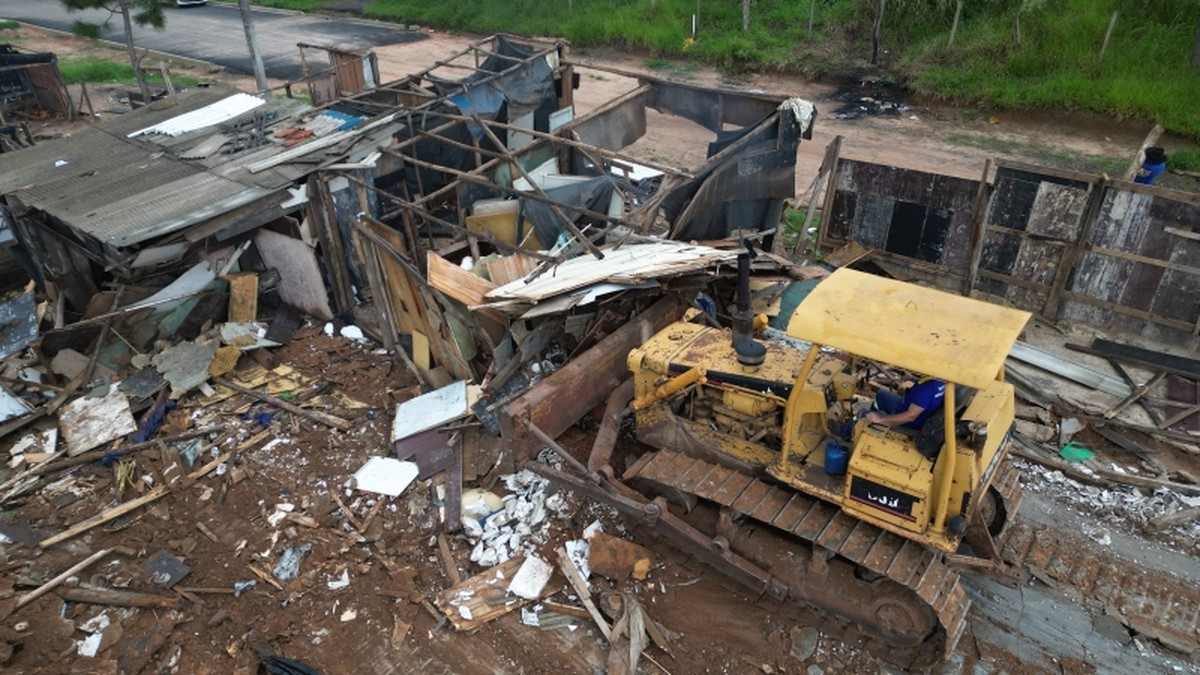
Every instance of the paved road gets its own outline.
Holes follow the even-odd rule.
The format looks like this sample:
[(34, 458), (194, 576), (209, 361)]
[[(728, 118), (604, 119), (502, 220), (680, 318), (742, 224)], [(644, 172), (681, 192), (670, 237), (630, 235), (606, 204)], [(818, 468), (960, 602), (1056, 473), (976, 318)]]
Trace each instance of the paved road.
[[(424, 40), (425, 34), (400, 30), (398, 26), (336, 20), (317, 16), (275, 11), (253, 10), (254, 21), (268, 77), (282, 79), (298, 79), (302, 73), (297, 42), (364, 51), (371, 47)], [(163, 31), (135, 27), (135, 44), (155, 50), (216, 63), (233, 72), (252, 74), (252, 70), (239, 11), (234, 5), (211, 4), (189, 8), (166, 7), (166, 25)], [(101, 24), (109, 15), (102, 11), (67, 13), (57, 0), (4, 0), (0, 5), (0, 18), (13, 19), (48, 28), (69, 31), (75, 19)], [(112, 20), (101, 34), (105, 39), (124, 43), (120, 17)]]

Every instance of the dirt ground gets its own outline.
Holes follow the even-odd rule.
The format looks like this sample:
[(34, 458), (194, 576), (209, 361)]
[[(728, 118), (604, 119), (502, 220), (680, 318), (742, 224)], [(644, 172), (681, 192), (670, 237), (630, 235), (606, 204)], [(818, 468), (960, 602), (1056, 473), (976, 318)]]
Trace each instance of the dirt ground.
[[(604, 671), (609, 648), (585, 617), (558, 628), (526, 626), (518, 609), (468, 633), (458, 633), (430, 603), (460, 575), (466, 579), (484, 569), (470, 561), (473, 543), (460, 536), (446, 537), (451, 563), (440, 553), (437, 480), (419, 481), (395, 499), (351, 490), (347, 480), (369, 457), (387, 453), (394, 406), (417, 392), (410, 374), (374, 345), (324, 333), (321, 325), (308, 325), (288, 344), (259, 359), (292, 367), (307, 381), (292, 392), (301, 396), (315, 388), (349, 397), (324, 410), (354, 420), (354, 429), (342, 432), (238, 396), (208, 406), (194, 393), (168, 415), (164, 434), (212, 427), (209, 443), (227, 452), (268, 429), (270, 433), (222, 468), (191, 481), (170, 482), (215, 457), (206, 450), (192, 467), (181, 467), (179, 454), (155, 448), (137, 454), (124, 469), (92, 463), (60, 473), (48, 484), (6, 505), (5, 522), (47, 536), (166, 483), (173, 486), (167, 497), (42, 551), (14, 542), (0, 543), (0, 610), (96, 551), (112, 548), (114, 553), (65, 584), (149, 593), (179, 608), (119, 608), (64, 601), (51, 591), (0, 622), (0, 642), (16, 650), (3, 668), (19, 673), (253, 673), (266, 651), (301, 661), (324, 673), (590, 673)], [(651, 646), (642, 673), (896, 673), (861, 648), (819, 634), (825, 617), (802, 607), (751, 597), (653, 537), (628, 531), (615, 512), (567, 494), (525, 546), (552, 562), (555, 548), (598, 521), (606, 532), (651, 546), (657, 559), (645, 582), (592, 576), (599, 591), (626, 591), (675, 637), (669, 653)], [(855, 93), (778, 76), (730, 77), (705, 69), (678, 66), (648, 70), (644, 56), (581, 49), (572, 55), (580, 62), (692, 82), (777, 92), (813, 99), (821, 112), (812, 142), (802, 143), (797, 182), (802, 199), (829, 141), (842, 135), (845, 155), (976, 179), (990, 156), (1037, 161), (1046, 157), (1131, 158), (1146, 132), (1145, 125), (1077, 116), (997, 115), (913, 105), (891, 114), (842, 119), (833, 111), (855, 107)], [(1034, 579), (1014, 597), (982, 580), (971, 586), (977, 609), (958, 655), (933, 672), (1200, 672), (1194, 655), (1164, 649), (1151, 626), (1101, 631), (1105, 594), (1082, 594), (1045, 562), (1031, 561)], [(1163, 555), (1195, 559), (1198, 533), (1191, 524), (1150, 539), (1140, 532), (1148, 518), (1189, 502), (1157, 490), (1098, 488), (1036, 465), (1028, 465), (1025, 483), (1048, 538), (1069, 531), (1100, 555), (1127, 558), (1135, 551), (1163, 548)], [(631, 155), (695, 166), (701, 160), (708, 133), (686, 121), (655, 115), (649, 136), (630, 150)], [(418, 71), (459, 50), (475, 38), (430, 33), (428, 41), (378, 50), (385, 80)], [(577, 102), (581, 113), (629, 89), (632, 80), (606, 71), (585, 70)], [(85, 41), (22, 30), (22, 47), (55, 51), (63, 58), (95, 49)], [(155, 581), (145, 563), (163, 549), (191, 568), (172, 590)], [(1195, 445), (1152, 447), (1175, 480), (1187, 479), (1194, 466)], [(122, 106), (119, 88), (89, 88), (99, 118)], [(272, 573), (288, 550), (304, 550), (296, 578), (280, 584)], [(543, 600), (578, 606), (578, 597), (557, 571)], [(172, 73), (190, 74), (248, 89), (250, 80), (173, 65)], [(561, 441), (581, 457), (592, 442), (588, 431), (572, 430)], [(73, 126), (34, 121), (32, 130), (46, 138), (70, 133)], [(1137, 461), (1110, 449), (1100, 459), (1137, 473)], [(1064, 392), (1090, 407), (1112, 405), (1089, 392)], [(1200, 573), (1174, 562), (1172, 574), (1193, 582)], [(90, 635), (101, 635), (95, 656), (80, 655)], [(514, 493), (501, 479), (483, 485), (502, 496)], [(102, 614), (109, 627), (90, 631), (80, 628)], [(248, 372), (256, 360), (244, 356), (239, 371)], [(255, 585), (236, 596), (233, 588), (247, 581)], [(512, 468), (499, 464), (492, 473), (503, 476)], [(1147, 575), (1171, 576), (1147, 565)]]

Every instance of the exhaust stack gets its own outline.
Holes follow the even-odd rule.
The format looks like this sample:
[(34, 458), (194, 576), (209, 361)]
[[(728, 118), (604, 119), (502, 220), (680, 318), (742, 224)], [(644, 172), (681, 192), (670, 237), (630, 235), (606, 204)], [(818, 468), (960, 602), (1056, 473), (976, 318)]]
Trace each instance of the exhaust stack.
[(748, 247), (749, 251), (738, 255), (738, 273), (736, 305), (732, 313), (732, 345), (739, 363), (748, 367), (756, 367), (763, 363), (767, 348), (753, 339), (753, 314), (751, 310), (749, 285), (750, 259), (754, 251)]

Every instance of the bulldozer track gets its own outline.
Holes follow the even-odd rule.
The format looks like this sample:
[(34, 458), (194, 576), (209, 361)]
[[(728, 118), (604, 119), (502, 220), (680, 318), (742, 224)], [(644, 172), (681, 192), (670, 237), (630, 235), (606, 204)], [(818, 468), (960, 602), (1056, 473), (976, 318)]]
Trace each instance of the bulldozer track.
[[(833, 505), (803, 493), (778, 487), (755, 477), (681, 453), (664, 449), (642, 455), (625, 473), (624, 481), (647, 481), (683, 492), (732, 509), (747, 517), (792, 535), (816, 547), (830, 551), (869, 571), (888, 578), (911, 591), (930, 607), (936, 616), (940, 628), (917, 650), (936, 660), (947, 657), (955, 648), (965, 628), (970, 602), (959, 580), (959, 574), (941, 561), (940, 555), (919, 544), (847, 515)], [(898, 665), (925, 661), (922, 655), (914, 655), (914, 648), (896, 646), (884, 658)], [(840, 622), (839, 627), (848, 633), (857, 627)], [(847, 634), (829, 635), (846, 641)], [(872, 633), (865, 633), (868, 641), (876, 636)]]
[(1149, 573), (1144, 566), (1098, 549), (1095, 544), (1058, 530), (1039, 528), (1036, 524), (1018, 523), (1009, 529), (1002, 548), (1002, 557), (1010, 564), (1028, 569), (1041, 579), (1072, 593), (1078, 593), (1085, 604), (1115, 616), (1131, 629), (1155, 639), (1179, 651), (1193, 653), (1200, 649), (1200, 589), (1175, 576), (1165, 573)]

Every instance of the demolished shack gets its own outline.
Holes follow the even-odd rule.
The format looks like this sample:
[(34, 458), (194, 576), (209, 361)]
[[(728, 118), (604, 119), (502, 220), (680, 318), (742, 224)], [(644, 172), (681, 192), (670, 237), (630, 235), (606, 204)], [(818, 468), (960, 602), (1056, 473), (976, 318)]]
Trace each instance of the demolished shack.
[[(459, 378), (479, 382), (494, 396), (525, 365), (555, 367), (670, 291), (699, 288), (727, 275), (728, 256), (706, 245), (728, 248), (747, 234), (769, 250), (786, 199), (794, 195), (796, 145), (811, 133), (815, 109), (801, 99), (706, 89), (638, 76), (629, 92), (582, 114), (574, 109), (574, 90), (581, 82), (564, 41), (523, 41), (496, 35), (425, 71), (312, 108), (294, 99), (264, 99), (215, 89), (196, 90), (16, 155), (0, 181), (3, 205), (29, 263), (29, 273), (53, 301), (64, 338), (43, 341), (43, 347), (84, 351), (99, 332), (98, 316), (127, 322), (100, 360), (115, 372), (159, 340), (193, 339), (239, 304), (242, 321), (264, 318), (281, 342), (302, 315), (357, 324), (391, 350), (403, 346), (403, 357), (430, 387)], [(702, 167), (682, 168), (621, 153), (649, 133), (655, 113), (684, 117), (711, 133)], [(763, 257), (757, 265), (779, 275), (781, 262)], [(575, 283), (545, 287), (545, 280), (569, 277)], [(699, 246), (680, 246), (663, 239), (698, 241)]]

